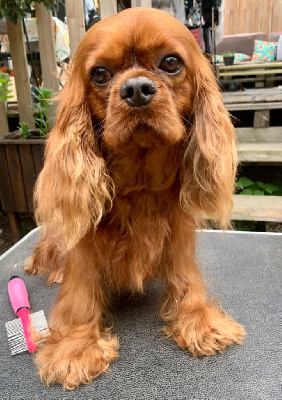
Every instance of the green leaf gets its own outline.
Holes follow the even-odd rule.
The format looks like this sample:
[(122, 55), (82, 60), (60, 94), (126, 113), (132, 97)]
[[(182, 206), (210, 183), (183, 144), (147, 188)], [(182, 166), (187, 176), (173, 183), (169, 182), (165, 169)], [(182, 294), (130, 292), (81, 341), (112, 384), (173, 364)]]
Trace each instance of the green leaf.
[(246, 177), (240, 177), (238, 181), (238, 183), (239, 181), (241, 185), (242, 183), (243, 188), (245, 188), (253, 184), (254, 182), (248, 178)]
[(264, 196), (262, 195), (264, 195), (264, 191), (259, 190), (255, 190), (253, 194), (256, 195)]
[(248, 190), (249, 189), (253, 192), (257, 190), (261, 190), (260, 189), (254, 182), (252, 185), (248, 186)]
[(260, 181), (256, 181), (255, 183), (259, 188), (264, 189), (265, 185), (264, 183)]
[(278, 187), (272, 184), (269, 184), (269, 183), (265, 185), (265, 191), (270, 194), (271, 194), (277, 191), (278, 189)]
[(235, 183), (237, 188), (244, 189), (244, 187), (242, 183), (238, 181)]
[(253, 195), (253, 192), (249, 189), (246, 189), (242, 190), (243, 191), (239, 194), (248, 195)]

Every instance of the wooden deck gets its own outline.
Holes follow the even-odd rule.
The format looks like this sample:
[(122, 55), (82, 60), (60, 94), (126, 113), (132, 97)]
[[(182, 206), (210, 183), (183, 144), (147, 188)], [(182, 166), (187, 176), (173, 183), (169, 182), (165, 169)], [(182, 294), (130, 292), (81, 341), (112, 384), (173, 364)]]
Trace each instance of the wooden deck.
[(246, 89), (245, 91), (233, 92), (234, 93), (227, 92), (222, 94), (223, 99), (226, 107), (229, 111), (246, 110), (246, 105), (248, 110), (275, 109), (282, 109), (282, 88), (275, 87), (274, 88)]
[(239, 160), (242, 162), (282, 162), (282, 117), (281, 120), (281, 126), (270, 126), (271, 120), (270, 111), (274, 109), (282, 109), (282, 88), (269, 88), (265, 89), (253, 89), (242, 92), (228, 93), (223, 93), (223, 97), (225, 105), (229, 112), (236, 111), (254, 111), (253, 127), (248, 127), (236, 128), (236, 132), (238, 140), (238, 146)]
[[(251, 89), (243, 92), (227, 93), (223, 93), (224, 103), (231, 115), (233, 111), (254, 111), (253, 127), (234, 128), (238, 139), (238, 151), (239, 161), (243, 163), (257, 163), (278, 165), (282, 165), (282, 116), (280, 126), (270, 126), (271, 122), (271, 115), (269, 111), (282, 109), (282, 88), (267, 88), (263, 89)], [(237, 220), (248, 220), (263, 221), (282, 222), (282, 196), (258, 196), (234, 195), (234, 207), (232, 215), (232, 219)]]
[(281, 196), (265, 196), (243, 195), (234, 195), (234, 206), (232, 214), (232, 219), (235, 220), (261, 221), (274, 222), (282, 222), (282, 201)]
[(256, 87), (264, 87), (273, 86), (275, 81), (282, 81), (282, 62), (273, 61), (266, 63), (252, 63), (252, 62), (236, 64), (229, 66), (221, 65), (217, 65), (216, 67), (217, 79), (235, 79), (240, 82), (255, 82)]

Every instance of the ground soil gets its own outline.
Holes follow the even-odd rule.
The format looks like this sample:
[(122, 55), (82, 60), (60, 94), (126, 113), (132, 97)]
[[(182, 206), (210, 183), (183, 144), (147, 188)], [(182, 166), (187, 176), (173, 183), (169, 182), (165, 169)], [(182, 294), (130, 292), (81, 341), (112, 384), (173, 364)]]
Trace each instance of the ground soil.
[[(14, 245), (14, 241), (8, 218), (6, 213), (4, 213), (0, 208), (0, 255), (2, 254)], [(22, 224), (23, 232), (25, 235), (27, 233), (34, 228), (35, 228), (35, 223), (33, 219), (33, 216), (29, 214), (24, 214), (26, 215), (21, 215)]]

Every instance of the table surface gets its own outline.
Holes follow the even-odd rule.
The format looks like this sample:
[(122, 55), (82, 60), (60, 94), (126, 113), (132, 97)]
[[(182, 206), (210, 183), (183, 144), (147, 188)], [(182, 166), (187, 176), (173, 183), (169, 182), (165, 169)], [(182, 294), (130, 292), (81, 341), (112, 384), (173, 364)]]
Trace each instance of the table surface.
[(145, 296), (117, 305), (114, 314), (116, 323), (114, 329), (120, 340), (120, 358), (112, 364), (110, 372), (99, 377), (90, 385), (81, 387), (71, 392), (64, 392), (59, 385), (47, 388), (40, 381), (37, 375), (32, 355), (24, 353), (12, 357), (9, 352), (4, 323), (15, 318), (7, 294), (6, 286), (10, 276), (16, 274), (24, 278), (29, 291), (32, 313), (43, 309), (48, 316), (60, 285), (55, 285), (51, 288), (41, 279), (36, 276), (29, 277), (22, 272), (23, 262), (32, 252), (32, 248), (38, 239), (38, 231), (34, 231), (0, 258), (1, 283), (0, 298), (1, 303), (0, 392), (0, 400), (33, 400), (94, 399), (129, 400), (140, 399), (199, 400), (203, 399), (216, 400), (273, 400), (282, 398), (281, 383), (281, 345), (282, 333), (281, 324), (282, 242), (282, 234), (269, 234), (208, 231), (199, 232), (197, 238), (197, 258), (212, 295), (221, 300), (225, 310), (245, 327), (248, 334), (243, 346), (233, 346), (227, 349), (224, 354), (196, 359), (161, 334), (160, 330), (163, 325), (156, 312), (161, 287), (159, 281), (149, 285)]

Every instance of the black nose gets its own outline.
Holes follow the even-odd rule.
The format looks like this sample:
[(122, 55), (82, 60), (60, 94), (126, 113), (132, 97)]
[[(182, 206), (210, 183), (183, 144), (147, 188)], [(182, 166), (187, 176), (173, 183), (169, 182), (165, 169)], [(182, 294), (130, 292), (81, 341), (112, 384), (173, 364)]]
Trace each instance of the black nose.
[(135, 107), (139, 107), (148, 104), (151, 100), (156, 92), (157, 92), (157, 88), (155, 83), (147, 78), (142, 76), (138, 76), (140, 77), (132, 78), (124, 82), (120, 90), (120, 97), (127, 102), (129, 106)]

